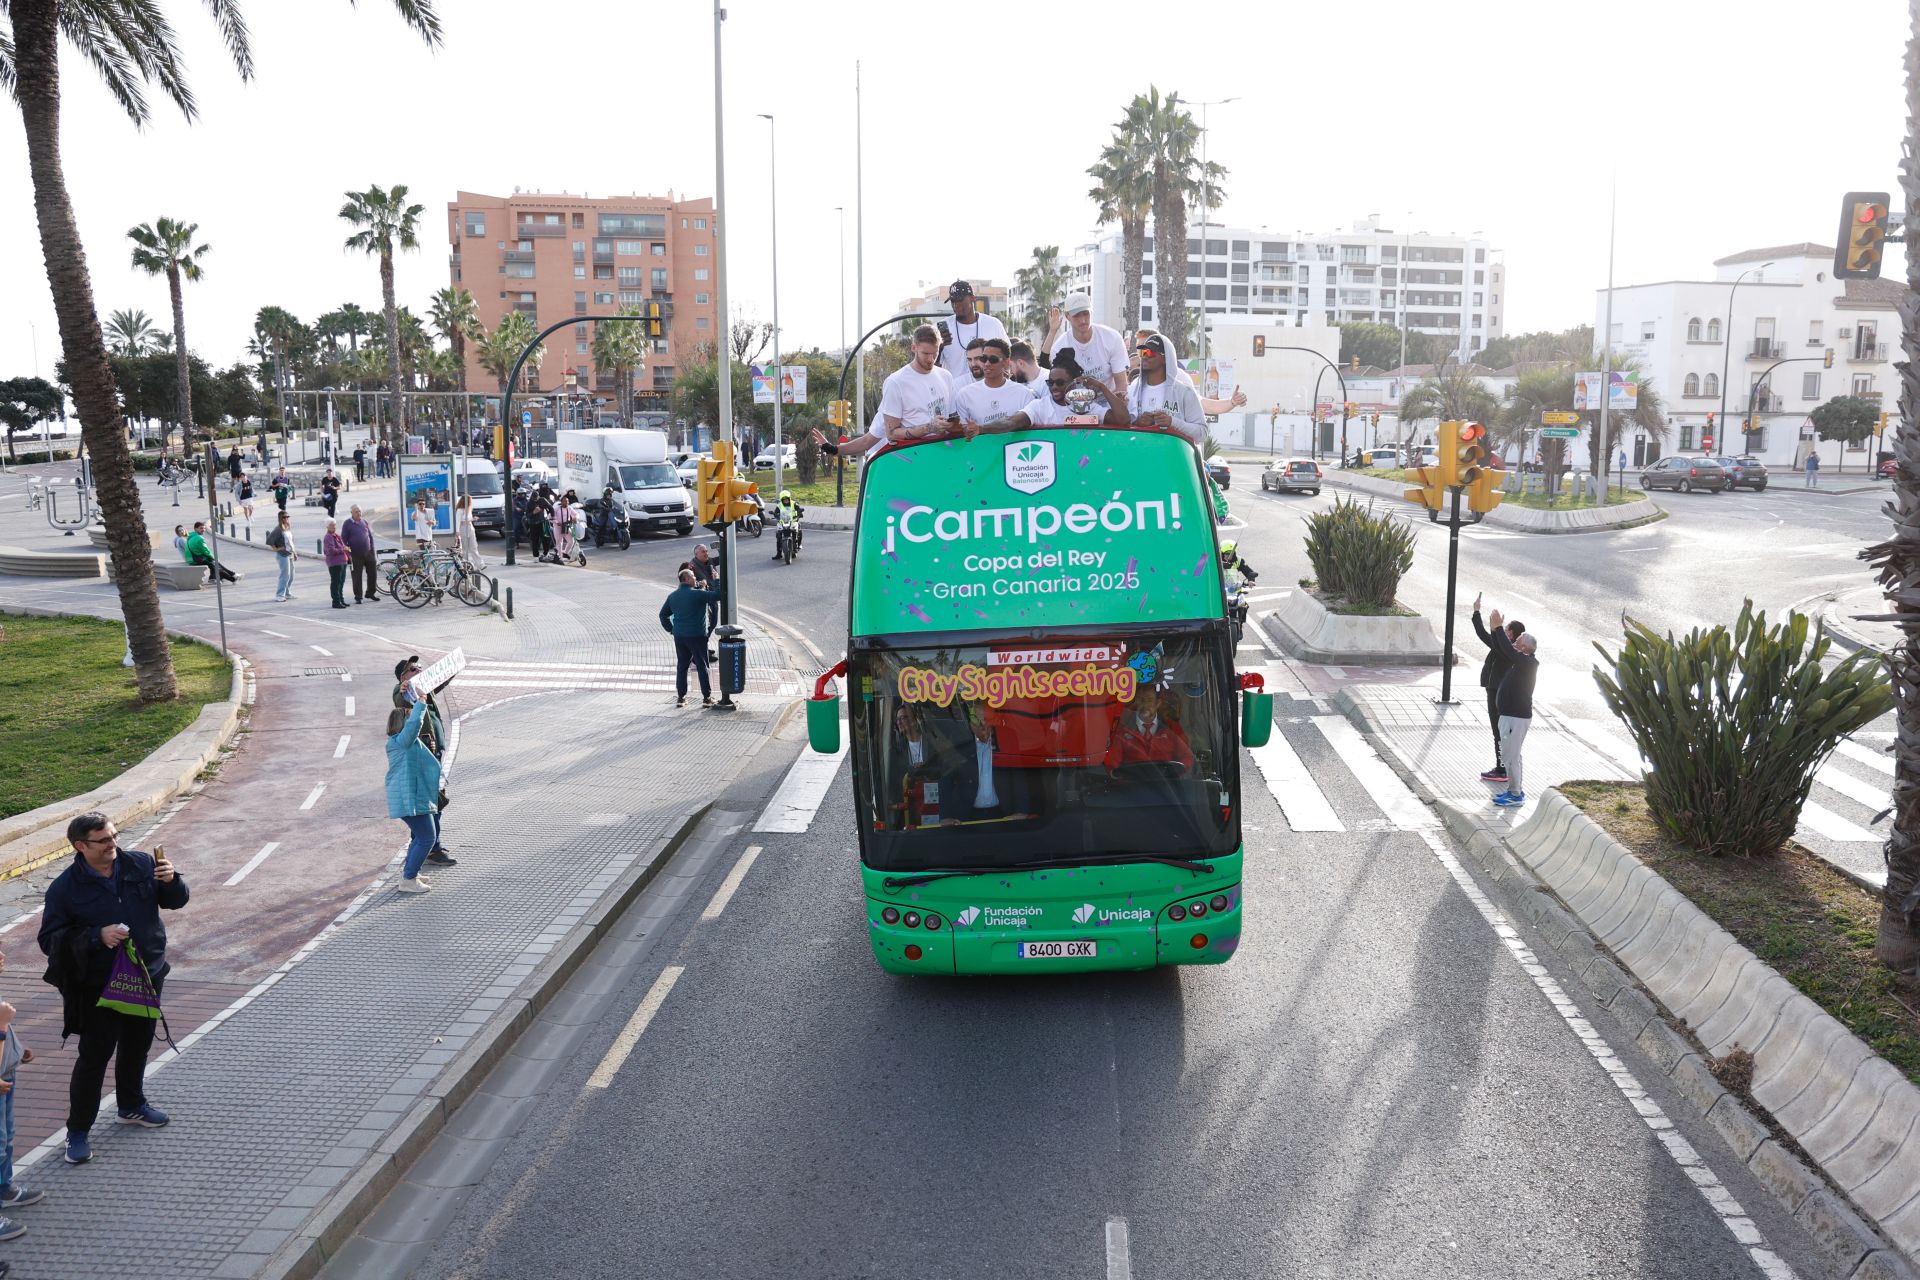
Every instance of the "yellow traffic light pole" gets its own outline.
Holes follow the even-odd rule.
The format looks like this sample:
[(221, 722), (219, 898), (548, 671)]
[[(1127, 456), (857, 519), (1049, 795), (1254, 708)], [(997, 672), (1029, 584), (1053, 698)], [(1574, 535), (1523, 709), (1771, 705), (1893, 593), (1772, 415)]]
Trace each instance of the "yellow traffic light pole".
[[(1487, 429), (1479, 423), (1451, 420), (1440, 423), (1437, 466), (1408, 469), (1407, 474), (1419, 481), (1419, 487), (1405, 489), (1404, 498), (1427, 508), (1431, 522), (1439, 523), (1442, 506), (1448, 509), (1449, 542), (1442, 666), (1442, 688), (1439, 703), (1452, 706), (1451, 683), (1455, 622), (1459, 536), (1462, 525), (1478, 523), (1503, 500), (1495, 482), (1496, 472), (1486, 465), (1491, 453)], [(1461, 508), (1463, 492), (1468, 494), (1472, 518), (1463, 519)]]

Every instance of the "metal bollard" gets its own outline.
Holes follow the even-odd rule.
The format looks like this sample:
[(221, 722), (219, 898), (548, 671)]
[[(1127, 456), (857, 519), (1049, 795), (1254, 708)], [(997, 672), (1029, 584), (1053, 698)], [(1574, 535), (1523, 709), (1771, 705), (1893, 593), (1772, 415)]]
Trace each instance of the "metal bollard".
[(510, 586), (505, 589), (505, 610), (506, 618), (510, 621), (514, 619), (513, 588)]

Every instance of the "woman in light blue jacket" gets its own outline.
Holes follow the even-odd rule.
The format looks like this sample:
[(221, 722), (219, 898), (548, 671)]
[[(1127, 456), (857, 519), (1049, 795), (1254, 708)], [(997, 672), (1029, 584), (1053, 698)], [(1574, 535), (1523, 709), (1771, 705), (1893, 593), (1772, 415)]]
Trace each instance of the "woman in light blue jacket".
[(390, 816), (405, 821), (412, 837), (405, 857), (400, 892), (423, 893), (432, 887), (419, 871), (438, 840), (437, 808), (442, 778), (441, 763), (420, 739), (421, 724), (428, 710), (425, 698), (415, 702), (410, 712), (395, 708), (388, 717), (386, 796)]

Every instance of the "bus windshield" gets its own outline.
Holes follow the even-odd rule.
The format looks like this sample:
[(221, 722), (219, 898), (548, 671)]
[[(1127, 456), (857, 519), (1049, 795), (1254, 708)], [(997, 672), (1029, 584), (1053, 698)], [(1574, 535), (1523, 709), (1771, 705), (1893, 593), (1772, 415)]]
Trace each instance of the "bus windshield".
[(898, 648), (871, 648), (854, 656), (849, 672), (854, 699), (848, 725), (861, 768), (856, 787), (864, 860), (878, 871), (1004, 866), (1147, 855), (1189, 858), (1230, 855), (1238, 846), (1237, 761), (1230, 654), (1210, 630), (1170, 630), (928, 646), (909, 635)]

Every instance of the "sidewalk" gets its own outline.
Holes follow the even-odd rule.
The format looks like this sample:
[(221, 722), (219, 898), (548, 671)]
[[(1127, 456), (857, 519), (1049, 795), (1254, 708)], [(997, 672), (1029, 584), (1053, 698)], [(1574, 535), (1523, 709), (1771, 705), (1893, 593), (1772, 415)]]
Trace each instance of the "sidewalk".
[[(767, 634), (748, 624), (749, 689), (731, 716), (672, 706), (671, 644), (653, 616), (667, 588), (587, 571), (528, 565), (508, 572), (519, 619), (451, 605), (406, 612), (389, 603), (329, 611), (320, 566), (303, 564), (293, 603), (270, 604), (271, 575), (255, 574), (226, 592), (229, 643), (253, 662), (259, 688), (250, 731), (215, 774), (175, 807), (127, 835), (130, 848), (164, 842), (193, 890), (189, 908), (170, 917), (169, 1021), (181, 1054), (156, 1053), (148, 1092), (175, 1122), (160, 1132), (96, 1126), (94, 1165), (68, 1167), (58, 1154), (73, 1047), (59, 1045), (57, 1000), (33, 940), (40, 894), (59, 866), (0, 886), (0, 938), (11, 958), (0, 991), (21, 1009), (20, 1032), (37, 1054), (18, 1082), (20, 1178), (49, 1197), (19, 1215), (29, 1234), (0, 1248), (19, 1275), (255, 1275), (423, 1099), (443, 1095), (549, 965), (586, 941), (582, 925), (664, 852), (677, 831), (760, 748), (802, 683)], [(442, 698), (454, 733), (445, 838), (461, 865), (431, 874), (437, 890), (416, 900), (389, 888), (405, 835), (384, 813), (382, 732), (395, 659), (414, 652), (429, 660), (460, 644), (471, 665)], [(0, 578), (0, 601), (115, 616), (111, 585)], [(213, 638), (214, 594), (162, 592), (170, 626)], [(29, 514), (0, 504), (0, 535)]]
[(1902, 641), (1902, 633), (1896, 624), (1880, 621), (1857, 621), (1855, 615), (1877, 615), (1891, 612), (1891, 607), (1879, 585), (1853, 588), (1829, 597), (1819, 611), (1819, 618), (1838, 642), (1851, 649), (1871, 649), (1888, 652)]

